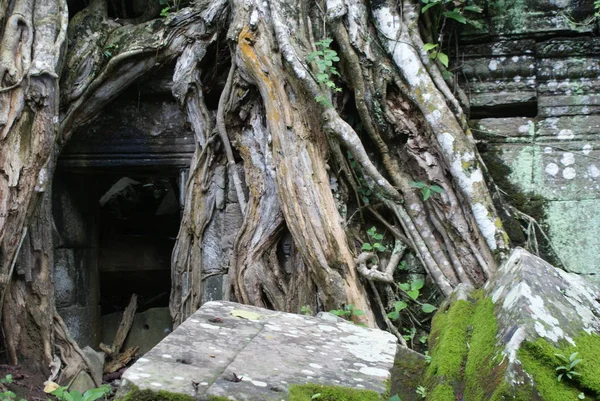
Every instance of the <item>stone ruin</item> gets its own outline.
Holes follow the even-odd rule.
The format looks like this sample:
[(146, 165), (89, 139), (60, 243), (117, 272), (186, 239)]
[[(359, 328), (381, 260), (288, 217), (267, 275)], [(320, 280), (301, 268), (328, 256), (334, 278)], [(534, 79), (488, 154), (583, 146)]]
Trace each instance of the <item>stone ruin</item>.
[[(193, 135), (170, 94), (168, 70), (125, 92), (106, 109), (100, 119), (75, 133), (59, 160), (53, 193), (56, 230), (55, 277), (57, 306), (75, 339), (83, 346), (110, 342), (120, 321), (120, 312), (127, 304), (133, 292), (139, 295), (139, 308), (128, 341), (147, 351), (171, 331), (168, 303), (170, 288), (170, 256), (179, 223), (183, 200), (183, 187), (195, 146)], [(594, 18), (592, 1), (490, 1), (480, 18), (482, 26), (462, 32), (456, 63), (463, 88), (469, 97), (473, 130), (486, 160), (499, 160), (511, 170), (507, 181), (515, 186), (525, 200), (542, 199), (542, 222), (554, 247), (547, 252), (569, 270), (597, 282), (600, 262), (600, 237), (597, 232), (600, 221), (600, 48), (598, 18)], [(223, 299), (227, 284), (226, 258), (216, 256), (227, 254), (242, 219), (233, 188), (229, 187), (224, 165), (214, 190), (219, 193), (216, 217), (206, 230), (204, 241), (204, 301)]]

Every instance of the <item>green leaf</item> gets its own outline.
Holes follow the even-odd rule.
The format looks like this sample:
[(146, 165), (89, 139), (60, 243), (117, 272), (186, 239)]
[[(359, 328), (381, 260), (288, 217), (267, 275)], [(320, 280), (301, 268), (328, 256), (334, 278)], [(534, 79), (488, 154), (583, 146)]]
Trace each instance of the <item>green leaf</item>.
[(421, 189), (423, 198), (423, 201), (427, 201), (431, 195), (431, 189), (428, 187), (426, 187)]
[(428, 4), (420, 10), (422, 11), (420, 12), (424, 13), (430, 8), (438, 4), (439, 3), (435, 2), (433, 3)]
[(389, 398), (389, 401), (402, 401), (400, 397), (399, 398), (398, 394), (395, 395)]
[(428, 185), (423, 182), (416, 182), (412, 181), (408, 183), (410, 184), (409, 185), (415, 188), (419, 188), (419, 189), (427, 187), (427, 186)]
[(439, 193), (443, 193), (444, 191), (444, 189), (436, 185), (431, 185), (429, 188), (434, 192)]
[(406, 302), (402, 301), (398, 301), (394, 303), (394, 308), (396, 312), (399, 312), (407, 308), (408, 306)]
[(439, 52), (437, 56), (437, 58), (447, 69), (448, 67), (449, 59), (447, 55), (445, 53)]
[(319, 398), (321, 395), (321, 393), (315, 393), (317, 394), (313, 394), (311, 397), (311, 401), (312, 400)]
[(456, 11), (447, 11), (442, 14), (446, 17), (454, 20), (460, 23), (465, 24), (466, 24), (467, 20), (460, 12)]
[(421, 308), (424, 313), (430, 313), (434, 312), (437, 308), (430, 304), (426, 303), (422, 305)]
[(387, 248), (383, 245), (380, 243), (374, 243), (373, 246), (377, 251), (382, 252), (386, 251)]
[(369, 251), (373, 250), (373, 248), (371, 244), (367, 243), (363, 243), (361, 249), (362, 250)]
[(73, 401), (83, 401), (83, 397), (81, 393), (80, 392), (76, 390), (73, 390), (69, 392), (69, 394), (72, 398)]
[(416, 300), (419, 296), (419, 291), (417, 290), (410, 290), (405, 293), (411, 298), (414, 300)]
[(395, 311), (391, 312), (390, 311), (387, 315), (389, 319), (393, 321), (399, 319), (399, 312)]
[(578, 394), (578, 398), (581, 399), (585, 399), (585, 394), (582, 392)]
[(363, 310), (358, 309), (353, 309), (352, 312), (353, 315), (356, 316), (362, 316), (366, 314), (362, 311)]
[(424, 43), (423, 49), (427, 52), (428, 52), (438, 47), (440, 45), (431, 43), (426, 43), (425, 45)]
[(476, 13), (482, 13), (483, 9), (475, 5), (467, 5), (469, 6), (465, 6), (464, 9), (466, 11), (468, 11)]
[(412, 281), (411, 282), (410, 284), (411, 290), (420, 290), (424, 285), (424, 280), (422, 279), (417, 279)]
[(399, 283), (398, 285), (399, 289), (403, 290), (404, 291), (409, 291), (410, 289), (410, 284), (406, 283)]

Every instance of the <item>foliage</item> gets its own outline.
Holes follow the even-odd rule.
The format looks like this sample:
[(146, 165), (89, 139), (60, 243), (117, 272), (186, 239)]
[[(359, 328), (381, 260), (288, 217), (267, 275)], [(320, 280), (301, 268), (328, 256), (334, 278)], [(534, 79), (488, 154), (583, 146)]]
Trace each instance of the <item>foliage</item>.
[(413, 187), (421, 190), (423, 201), (425, 201), (429, 199), (434, 193), (443, 193), (444, 191), (442, 188), (436, 185), (429, 185), (423, 182), (410, 182), (409, 184)]
[(159, 0), (159, 4), (164, 7), (161, 10), (160, 16), (163, 17), (167, 17), (169, 16), (171, 11), (175, 11), (179, 10), (180, 6), (181, 0), (174, 0), (171, 2), (168, 0)]
[[(289, 401), (309, 401), (313, 400), (324, 401), (380, 401), (380, 396), (376, 392), (369, 390), (340, 387), (328, 386), (316, 384), (306, 384), (302, 385), (291, 385), (289, 389)], [(313, 396), (318, 395), (318, 397)]]
[[(469, 13), (473, 13), (478, 14), (482, 12), (481, 8), (475, 5), (468, 5), (466, 0), (421, 0), (422, 6), (421, 13), (425, 13), (429, 11), (430, 14), (434, 14), (432, 19), (434, 24), (433, 31), (442, 31), (446, 25), (447, 20), (451, 20), (461, 24), (469, 24), (479, 29), (480, 25), (476, 20), (467, 17)], [(428, 55), (431, 60), (437, 60), (448, 69), (449, 62), (449, 58), (447, 54), (441, 51), (442, 45), (443, 35), (437, 35), (439, 43), (425, 43), (423, 49)]]
[[(321, 49), (310, 53), (307, 59), (309, 63), (314, 61), (317, 67), (316, 81), (320, 84), (324, 84), (327, 88), (339, 93), (342, 89), (338, 87), (332, 79), (332, 75), (341, 76), (332, 63), (340, 61), (336, 51), (329, 48), (333, 40), (328, 38), (315, 43), (316, 47)], [(314, 100), (328, 107), (333, 107), (329, 101), (325, 96), (317, 96)]]
[(422, 397), (420, 398), (426, 398), (426, 388), (423, 386), (418, 386), (416, 390), (416, 393)]
[(114, 54), (115, 51), (118, 51), (118, 45), (114, 43), (111, 44), (103, 48), (103, 56), (108, 59), (112, 58)]
[(384, 252), (388, 250), (388, 246), (381, 243), (384, 238), (382, 234), (378, 233), (376, 227), (372, 226), (367, 232), (367, 233), (371, 241), (367, 243), (363, 243), (361, 249), (365, 251), (370, 251), (375, 250), (379, 252)]
[(313, 314), (313, 312), (310, 306), (308, 305), (303, 305), (300, 310), (300, 314), (308, 316), (312, 316)]
[[(5, 391), (0, 392), (0, 401), (15, 401), (17, 397), (15, 393), (9, 390), (5, 390)], [(4, 377), (0, 379), (0, 383), (5, 384), (11, 384), (13, 380), (13, 378), (11, 374), (9, 374)], [(27, 400), (21, 399), (19, 400), (21, 401), (25, 401)]]
[(354, 317), (359, 317), (364, 315), (364, 312), (362, 310), (358, 309), (352, 304), (348, 304), (342, 309), (330, 310), (329, 313), (343, 318), (350, 321)]
[[(422, 312), (427, 313), (433, 313), (437, 308), (429, 303), (421, 303), (417, 301), (420, 295), (420, 291), (424, 285), (424, 279), (414, 279), (409, 282), (397, 284), (398, 289), (408, 297), (410, 301), (416, 302), (420, 307)], [(386, 315), (392, 320), (398, 320), (400, 316), (400, 312), (409, 307), (407, 302), (401, 300), (394, 303), (394, 310)], [(414, 332), (410, 338), (414, 337)]]
[(82, 394), (82, 393), (76, 390), (71, 390), (69, 391), (67, 387), (63, 386), (59, 387), (50, 393), (53, 395), (60, 401), (94, 401), (102, 398), (106, 399), (111, 392), (111, 387), (108, 385), (102, 385), (102, 386), (88, 390)]
[(388, 399), (390, 400), (388, 401), (402, 401), (402, 399), (398, 396), (400, 395), (396, 394)]
[(560, 382), (563, 376), (568, 376), (566, 377), (572, 380), (574, 376), (578, 376), (581, 374), (574, 370), (575, 366), (583, 361), (582, 359), (577, 359), (578, 352), (573, 352), (568, 358), (562, 354), (554, 354), (565, 363), (564, 364), (555, 368), (557, 375), (557, 380)]

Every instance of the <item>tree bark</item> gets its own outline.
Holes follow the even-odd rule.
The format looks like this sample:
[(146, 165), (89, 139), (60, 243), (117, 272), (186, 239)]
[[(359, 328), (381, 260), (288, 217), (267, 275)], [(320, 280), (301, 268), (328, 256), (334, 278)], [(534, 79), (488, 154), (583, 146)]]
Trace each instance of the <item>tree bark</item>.
[[(47, 191), (60, 150), (77, 128), (99, 116), (103, 107), (147, 73), (177, 58), (171, 91), (185, 113), (195, 135), (197, 147), (186, 186), (185, 211), (172, 259), (171, 313), (176, 325), (196, 310), (202, 303), (204, 234), (223, 202), (223, 177), (234, 190), (243, 221), (227, 260), (231, 297), (241, 302), (297, 313), (306, 304), (313, 310), (330, 310), (349, 305), (366, 313), (359, 319), (373, 327), (384, 311), (377, 289), (368, 281), (376, 277), (391, 279), (399, 256), (386, 250), (374, 255), (361, 254), (361, 242), (366, 241), (365, 224), (376, 224), (393, 235), (385, 241), (415, 254), (441, 292), (447, 296), (459, 282), (480, 287), (493, 272), (509, 245), (484, 180), (483, 170), (460, 104), (428, 58), (418, 31), (418, 1), (333, 0), (309, 2), (298, 0), (200, 0), (163, 18), (119, 25), (108, 16), (105, 0), (93, 0), (67, 24), (66, 2), (54, 0), (8, 0), (0, 4), (3, 34), (0, 49), (0, 291), (4, 300), (2, 321), (12, 362), (31, 357), (42, 371), (59, 354), (74, 366), (85, 364), (76, 345), (65, 336), (64, 327), (54, 316), (49, 199), (44, 202), (36, 220), (32, 220), (37, 202)], [(206, 106), (202, 68), (211, 45), (224, 38), (230, 50), (227, 79), (215, 113)], [(345, 90), (337, 92), (318, 78), (318, 65), (308, 57), (317, 50), (315, 43), (329, 37), (341, 60), (329, 81)], [(444, 191), (425, 201), (413, 182), (439, 186)], [(373, 274), (372, 257), (393, 261), (383, 274)], [(40, 356), (27, 356), (26, 346), (35, 341), (43, 346)], [(375, 205), (366, 205), (360, 194), (368, 190)], [(30, 323), (34, 334), (21, 328)], [(363, 219), (367, 210), (375, 218)], [(71, 45), (65, 54), (66, 37)]]

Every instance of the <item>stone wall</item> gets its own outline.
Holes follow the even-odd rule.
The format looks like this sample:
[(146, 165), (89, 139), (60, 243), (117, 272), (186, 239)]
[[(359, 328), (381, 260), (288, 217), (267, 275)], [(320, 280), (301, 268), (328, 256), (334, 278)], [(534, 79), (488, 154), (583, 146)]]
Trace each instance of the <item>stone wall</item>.
[(465, 91), (469, 94), (474, 119), (474, 135), (488, 143), (486, 149), (498, 155), (512, 170), (508, 179), (526, 193), (542, 196), (546, 200), (544, 222), (557, 254), (568, 269), (597, 280), (600, 272), (600, 66), (600, 39), (593, 36), (598, 33), (598, 18), (593, 15), (592, 1), (515, 1), (488, 1), (481, 18), (482, 28), (463, 33), (461, 47), (457, 58)]

